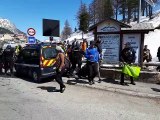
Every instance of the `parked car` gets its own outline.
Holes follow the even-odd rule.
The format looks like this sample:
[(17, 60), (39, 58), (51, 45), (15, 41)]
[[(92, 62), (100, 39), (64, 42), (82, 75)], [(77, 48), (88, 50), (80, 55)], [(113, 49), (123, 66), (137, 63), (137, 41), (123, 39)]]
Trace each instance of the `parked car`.
[(24, 74), (29, 76), (32, 77), (34, 82), (41, 82), (41, 79), (44, 78), (55, 75), (56, 73), (56, 69), (55, 65), (57, 53), (56, 46), (52, 44), (46, 43), (42, 43), (38, 44), (33, 44), (29, 45), (29, 44), (25, 47), (22, 50), (18, 56), (14, 66), (16, 71), (16, 75), (20, 75)]

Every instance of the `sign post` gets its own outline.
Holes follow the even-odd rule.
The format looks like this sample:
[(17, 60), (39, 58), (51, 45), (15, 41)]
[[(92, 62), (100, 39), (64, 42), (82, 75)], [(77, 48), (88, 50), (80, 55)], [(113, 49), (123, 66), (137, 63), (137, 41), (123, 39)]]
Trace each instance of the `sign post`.
[(37, 33), (36, 32), (34, 28), (29, 28), (27, 31), (27, 32), (29, 36), (33, 36)]
[(36, 44), (36, 40), (34, 36), (29, 36), (28, 39), (28, 43), (31, 44)]
[(28, 39), (28, 43), (31, 44), (36, 44), (36, 40), (34, 36), (36, 33), (35, 29), (34, 28), (30, 28), (27, 30), (28, 36), (29, 34)]

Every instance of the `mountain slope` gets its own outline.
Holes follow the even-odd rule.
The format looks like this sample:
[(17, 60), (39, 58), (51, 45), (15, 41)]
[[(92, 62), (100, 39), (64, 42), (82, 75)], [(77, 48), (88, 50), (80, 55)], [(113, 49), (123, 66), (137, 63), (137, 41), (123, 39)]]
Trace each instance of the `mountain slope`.
[(14, 34), (14, 33), (7, 29), (0, 27), (0, 34)]
[(22, 34), (27, 35), (25, 33), (16, 28), (16, 27), (12, 22), (7, 19), (0, 18), (0, 28), (3, 28), (8, 30), (15, 34)]

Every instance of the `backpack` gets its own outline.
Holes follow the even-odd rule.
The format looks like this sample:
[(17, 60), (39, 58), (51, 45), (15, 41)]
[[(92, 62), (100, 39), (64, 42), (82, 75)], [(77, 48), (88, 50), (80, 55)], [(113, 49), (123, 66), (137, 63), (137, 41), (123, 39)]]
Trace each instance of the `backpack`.
[[(64, 54), (64, 64), (65, 64), (63, 68), (63, 70), (64, 68), (66, 72), (70, 67), (71, 66), (69, 58)], [(60, 58), (58, 57), (55, 65), (58, 69), (61, 63)]]

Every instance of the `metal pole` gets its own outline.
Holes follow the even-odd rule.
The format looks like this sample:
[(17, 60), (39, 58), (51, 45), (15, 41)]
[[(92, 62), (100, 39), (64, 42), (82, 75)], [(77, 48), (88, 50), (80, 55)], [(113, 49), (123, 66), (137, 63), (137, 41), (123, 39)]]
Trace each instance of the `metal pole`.
[(138, 19), (138, 23), (140, 23), (141, 13), (141, 0), (139, 0), (139, 6)]

